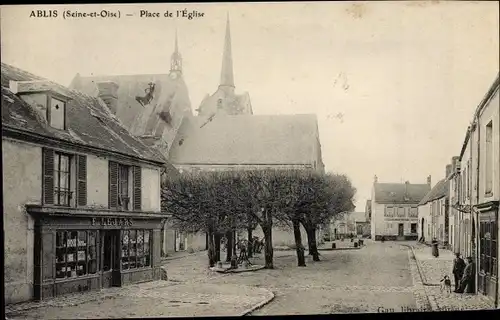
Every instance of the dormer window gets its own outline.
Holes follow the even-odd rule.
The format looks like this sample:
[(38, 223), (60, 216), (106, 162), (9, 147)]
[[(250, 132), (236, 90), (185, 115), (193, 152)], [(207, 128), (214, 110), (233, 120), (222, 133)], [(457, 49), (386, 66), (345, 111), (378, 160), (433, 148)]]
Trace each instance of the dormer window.
[(9, 87), (10, 91), (17, 95), (33, 108), (47, 124), (56, 129), (63, 130), (67, 129), (67, 121), (66, 110), (67, 104), (71, 99), (65, 89), (55, 84), (45, 80), (23, 81), (15, 81), (11, 80), (9, 83)]
[(66, 104), (65, 102), (60, 100), (53, 97), (50, 97), (50, 108), (48, 112), (48, 121), (51, 127), (58, 129), (63, 130), (66, 128), (66, 123), (65, 114)]

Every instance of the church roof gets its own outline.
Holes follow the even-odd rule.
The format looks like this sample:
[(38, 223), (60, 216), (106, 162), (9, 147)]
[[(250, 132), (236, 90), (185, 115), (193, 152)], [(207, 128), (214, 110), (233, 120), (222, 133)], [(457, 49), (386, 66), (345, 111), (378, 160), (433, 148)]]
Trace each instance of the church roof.
[(425, 205), (425, 204), (441, 198), (447, 195), (448, 191), (448, 187), (449, 185), (446, 180), (447, 179), (442, 179), (430, 190), (420, 202), (419, 205)]
[[(134, 157), (161, 163), (165, 163), (166, 159), (156, 151), (148, 147), (130, 134), (118, 119), (110, 113), (108, 108), (102, 100), (68, 88), (2, 62), (1, 67), (2, 103), (2, 125), (20, 130), (34, 133), (42, 136), (64, 140), (77, 144), (95, 147), (101, 149), (125, 154)], [(43, 81), (52, 89), (72, 99), (67, 104), (67, 131), (56, 130), (44, 123), (30, 105), (20, 98), (9, 89), (9, 83), (11, 81)]]
[(286, 164), (312, 164), (315, 159), (316, 154), (314, 149), (318, 142), (317, 119), (315, 115), (243, 115), (229, 116), (217, 115), (207, 122), (207, 117), (193, 116), (185, 118), (170, 151), (169, 158), (173, 164), (248, 164), (252, 165), (265, 164), (275, 165)]
[(412, 204), (418, 204), (425, 196), (429, 191), (431, 187), (427, 184), (395, 183), (374, 183), (375, 199), (371, 199), (377, 203)]
[[(137, 75), (111, 75), (84, 77), (77, 75), (73, 80), (70, 87), (76, 89), (92, 96), (97, 97), (98, 91), (96, 83), (102, 81), (112, 81), (118, 84), (118, 103), (119, 107), (116, 115), (128, 129), (134, 129), (135, 122), (144, 112), (146, 108), (154, 109), (158, 101), (161, 96), (171, 96), (178, 86), (179, 82), (183, 83), (182, 76), (174, 80), (170, 78), (168, 74), (139, 74)], [(144, 107), (136, 101), (136, 96), (145, 96), (145, 89), (149, 87), (150, 81), (156, 84), (153, 99), (150, 104)], [(187, 103), (190, 110), (189, 97), (182, 102)]]

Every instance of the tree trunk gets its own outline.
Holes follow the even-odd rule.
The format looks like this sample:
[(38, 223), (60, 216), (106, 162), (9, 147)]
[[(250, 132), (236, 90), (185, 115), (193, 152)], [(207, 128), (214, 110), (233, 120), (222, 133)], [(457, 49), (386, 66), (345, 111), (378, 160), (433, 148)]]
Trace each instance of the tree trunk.
[(226, 243), (226, 262), (230, 262), (233, 252), (233, 233), (234, 232), (230, 231), (225, 234), (227, 240)]
[(293, 228), (296, 247), (297, 256), (298, 260), (298, 265), (299, 267), (303, 266), (305, 267), (306, 265), (305, 260), (305, 256), (304, 252), (305, 250), (302, 244), (302, 241), (300, 227), (300, 223), (297, 221), (293, 221)]
[(252, 243), (253, 239), (253, 232), (252, 228), (247, 228), (248, 242), (247, 255), (249, 258), (253, 257), (253, 248)]
[(271, 228), (263, 228), (264, 238), (265, 244), (264, 242), (265, 258), (265, 268), (268, 269), (274, 269), (273, 264), (273, 254), (272, 237), (272, 233)]
[(207, 241), (208, 251), (209, 265), (210, 267), (214, 267), (217, 261), (216, 262), (215, 250), (214, 235), (212, 230), (210, 228), (209, 231), (207, 233)]
[(313, 257), (313, 261), (320, 261), (319, 257), (319, 253), (317, 249), (316, 236), (316, 228), (312, 227), (308, 228), (306, 228), (306, 231), (308, 236), (308, 240), (310, 251), (310, 255), (311, 253)]
[(221, 236), (219, 233), (215, 233), (214, 236), (215, 246), (214, 244), (215, 252), (215, 258), (216, 262), (222, 261), (221, 260), (220, 250), (221, 244)]
[(272, 212), (269, 208), (265, 212), (265, 217), (264, 222), (265, 224), (262, 229), (263, 229), (265, 242), (265, 268), (268, 269), (274, 269), (273, 262), (273, 254), (272, 231), (272, 227), (273, 223), (272, 218)]
[(233, 242), (233, 252), (236, 256), (237, 254), (237, 243), (236, 230), (235, 230), (230, 234), (232, 234)]

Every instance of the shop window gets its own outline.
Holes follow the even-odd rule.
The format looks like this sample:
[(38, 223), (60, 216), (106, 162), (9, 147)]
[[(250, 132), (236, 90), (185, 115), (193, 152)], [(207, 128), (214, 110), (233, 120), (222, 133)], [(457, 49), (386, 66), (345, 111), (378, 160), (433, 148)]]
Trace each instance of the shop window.
[(122, 269), (124, 270), (147, 267), (151, 266), (150, 241), (150, 234), (151, 234), (149, 230), (124, 230), (122, 233)]
[(97, 260), (97, 231), (56, 231), (56, 278), (58, 279), (71, 278), (83, 276), (90, 274), (94, 274), (98, 271)]

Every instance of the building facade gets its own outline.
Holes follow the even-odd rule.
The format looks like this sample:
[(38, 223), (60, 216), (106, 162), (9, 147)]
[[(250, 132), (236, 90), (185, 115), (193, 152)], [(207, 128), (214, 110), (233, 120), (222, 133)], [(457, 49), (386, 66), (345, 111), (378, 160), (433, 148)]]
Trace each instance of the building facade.
[(468, 190), (472, 207), (471, 213), (473, 217), (473, 231), (471, 235), (476, 239), (472, 246), (475, 251), (477, 266), (477, 291), (495, 302), (495, 307), (499, 306), (499, 272), (498, 253), (500, 248), (498, 240), (500, 235), (498, 226), (500, 191), (500, 112), (499, 89), (499, 75), (479, 105), (475, 113), (470, 132), (471, 158), (473, 165), (471, 171), (472, 185), (475, 187)]
[(418, 204), (430, 190), (430, 176), (426, 184), (411, 184), (410, 182), (402, 183), (379, 183), (377, 177), (375, 176), (372, 192), (371, 203), (371, 238), (378, 241), (383, 237), (387, 240), (417, 240), (418, 236)]
[(452, 170), (448, 177), (450, 196), (450, 240), (451, 248), (465, 257), (472, 256), (476, 263), (476, 282), (475, 291), (488, 297), (498, 309), (499, 301), (498, 289), (499, 284), (498, 277), (499, 273), (498, 252), (500, 248), (498, 242), (499, 235), (498, 220), (498, 205), (500, 197), (500, 121), (499, 80), (498, 74), (496, 79), (476, 109), (471, 124), (467, 129), (466, 134), (459, 157), (452, 157)]
[[(420, 241), (430, 243), (434, 239), (436, 239), (440, 245), (447, 248), (449, 244), (449, 196), (448, 189), (449, 185), (446, 178), (439, 181), (425, 196), (418, 205), (418, 237)], [(451, 171), (451, 165), (446, 167), (446, 173), (445, 177), (447, 177)]]
[(459, 225), (459, 212), (457, 208), (459, 203), (459, 195), (460, 165), (459, 158), (460, 157), (456, 156), (451, 159), (451, 169), (446, 179), (448, 184), (449, 204), (448, 208), (449, 214), (449, 240), (449, 249), (455, 252), (460, 252), (459, 247), (460, 240)]
[(160, 227), (165, 216), (160, 212), (160, 174), (166, 161), (164, 157), (129, 134), (120, 122), (113, 118), (108, 106), (101, 100), (64, 87), (14, 67), (2, 63), (2, 144), (4, 204), (4, 239), (5, 301), (9, 303), (46, 298), (72, 292), (82, 292), (160, 278)]

